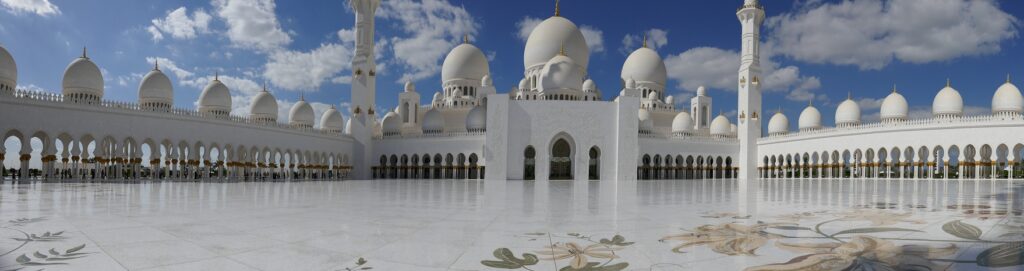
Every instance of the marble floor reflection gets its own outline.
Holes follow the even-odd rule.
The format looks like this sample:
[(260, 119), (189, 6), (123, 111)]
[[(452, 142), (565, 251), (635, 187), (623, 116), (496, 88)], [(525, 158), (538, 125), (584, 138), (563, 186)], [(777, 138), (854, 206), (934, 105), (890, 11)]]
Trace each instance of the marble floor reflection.
[(843, 180), (767, 180), (741, 183), (734, 180), (697, 180), (618, 182), (579, 182), (396, 180), (330, 182), (214, 183), (158, 182), (124, 183), (2, 183), (0, 194), (0, 271), (11, 270), (604, 270), (1024, 270), (1024, 220), (1020, 182), (1002, 180)]

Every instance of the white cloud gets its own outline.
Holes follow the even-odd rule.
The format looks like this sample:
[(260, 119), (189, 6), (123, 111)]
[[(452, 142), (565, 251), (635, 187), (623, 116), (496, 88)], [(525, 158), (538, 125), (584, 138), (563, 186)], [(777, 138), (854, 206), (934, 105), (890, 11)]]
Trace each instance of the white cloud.
[[(716, 89), (736, 91), (738, 86), (737, 80), (737, 68), (740, 63), (740, 56), (737, 51), (727, 50), (711, 47), (696, 47), (679, 54), (667, 56), (665, 60), (669, 78), (677, 82), (679, 88), (693, 92), (700, 86)], [(761, 63), (764, 79), (762, 83), (762, 89), (767, 92), (778, 91), (788, 92), (787, 99), (810, 98), (811, 92), (821, 87), (820, 78), (802, 75), (799, 68), (795, 66), (787, 66), (783, 67), (770, 59), (770, 50), (762, 50)]]
[[(655, 28), (645, 31), (647, 42), (647, 47), (656, 50), (668, 44), (668, 31)], [(624, 54), (629, 54), (641, 46), (642, 46), (644, 37), (637, 34), (629, 34), (624, 36), (620, 50)]]
[(822, 94), (817, 94), (812, 91), (818, 89), (822, 86), (820, 80), (816, 77), (810, 77), (803, 80), (801, 80), (800, 84), (795, 86), (792, 91), (787, 94), (786, 99), (794, 101), (805, 101), (812, 100), (816, 98), (824, 99), (828, 98)]
[(268, 61), (265, 65), (263, 76), (276, 86), (288, 90), (317, 90), (324, 82), (337, 77), (340, 72), (347, 70), (352, 58), (352, 48), (338, 44), (322, 44), (320, 47), (309, 52), (281, 51), (271, 53)]
[(768, 19), (766, 24), (769, 30), (768, 43), (775, 45), (779, 54), (804, 62), (856, 66), (862, 69), (882, 69), (895, 59), (911, 63), (926, 63), (949, 60), (961, 57), (990, 54), (1001, 51), (1001, 42), (1017, 37), (1018, 19), (1000, 9), (998, 2), (987, 0), (885, 0), (854, 0), (835, 3), (824, 3), (820, 1), (808, 1), (791, 13), (787, 13)]
[(158, 64), (162, 71), (169, 71), (176, 76), (177, 79), (182, 80), (187, 80), (194, 76), (194, 73), (185, 69), (181, 68), (173, 61), (169, 59), (161, 57), (147, 57), (146, 60), (150, 65), (154, 65)]
[[(591, 53), (597, 53), (604, 52), (605, 50), (603, 35), (603, 31), (595, 27), (587, 25), (580, 25), (579, 28)], [(517, 38), (524, 42), (528, 39), (533, 29), (543, 21), (543, 19), (531, 17), (527, 16), (515, 24), (518, 28)]]
[(604, 45), (603, 32), (595, 27), (587, 25), (581, 25), (580, 30), (585, 39), (591, 53), (600, 53), (605, 51)]
[(217, 11), (217, 15), (227, 23), (228, 27), (227, 35), (234, 46), (265, 51), (272, 51), (283, 47), (291, 43), (292, 39), (281, 27), (275, 13), (275, 4), (273, 0), (213, 0), (213, 5)]
[(61, 12), (59, 8), (48, 0), (0, 0), (0, 4), (13, 14), (32, 13), (41, 16), (61, 15)]
[[(406, 68), (398, 82), (414, 81), (435, 75), (440, 72), (440, 63), (443, 57), (456, 45), (461, 42), (464, 35), (474, 36), (480, 27), (476, 21), (464, 8), (453, 5), (446, 0), (425, 0), (421, 2), (409, 0), (392, 0), (383, 2), (377, 15), (382, 18), (397, 20), (401, 29), (407, 36), (393, 36), (390, 41), (394, 59), (396, 63)], [(347, 32), (339, 32), (339, 37), (346, 38)]]
[(147, 31), (151, 34), (154, 41), (158, 41), (164, 38), (164, 33), (168, 34), (175, 39), (190, 39), (195, 38), (197, 34), (209, 32), (209, 24), (213, 17), (201, 9), (193, 11), (191, 18), (186, 7), (180, 7), (170, 12), (163, 18), (158, 18), (151, 21), (152, 25), (147, 27)]
[(543, 21), (542, 19), (533, 17), (525, 17), (516, 23), (519, 31), (518, 32), (517, 36), (521, 41), (526, 42), (531, 34), (533, 29)]

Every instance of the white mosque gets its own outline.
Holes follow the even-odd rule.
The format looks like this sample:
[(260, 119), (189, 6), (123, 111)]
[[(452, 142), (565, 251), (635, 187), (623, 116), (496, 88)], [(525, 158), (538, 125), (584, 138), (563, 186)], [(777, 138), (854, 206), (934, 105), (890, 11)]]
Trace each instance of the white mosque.
[[(399, 95), (399, 105), (389, 112), (375, 112), (374, 14), (381, 0), (350, 0), (356, 15), (357, 42), (352, 67), (352, 109), (347, 120), (334, 108), (317, 117), (304, 99), (294, 104), (288, 120), (277, 120), (278, 103), (267, 88), (253, 99), (248, 116), (231, 115), (230, 89), (215, 76), (201, 94), (196, 109), (173, 108), (173, 82), (156, 66), (141, 81), (137, 103), (104, 100), (104, 79), (97, 65), (85, 52), (65, 69), (62, 93), (17, 90), (17, 67), (13, 55), (0, 46), (0, 132), (21, 141), (21, 150), (0, 149), (0, 156), (19, 155), (21, 177), (29, 177), (29, 161), (42, 161), (41, 178), (153, 178), (262, 180), (271, 179), (473, 179), (502, 180), (587, 180), (624, 181), (642, 179), (869, 178), (1023, 178), (1024, 97), (1009, 79), (994, 91), (991, 115), (964, 116), (964, 101), (949, 82), (934, 97), (931, 119), (908, 119), (908, 101), (894, 88), (882, 105), (880, 123), (862, 123), (860, 106), (850, 98), (838, 105), (834, 127), (823, 127), (821, 112), (811, 104), (802, 111), (795, 131), (786, 115), (776, 111), (767, 121), (767, 135), (762, 133), (761, 70), (759, 60), (760, 27), (766, 15), (757, 0), (746, 0), (736, 13), (741, 25), (742, 59), (738, 66), (738, 114), (733, 118), (713, 114), (713, 102), (702, 87), (687, 108), (677, 108), (672, 96), (666, 95), (666, 66), (657, 52), (644, 46), (633, 51), (622, 65), (620, 85), (616, 99), (603, 101), (602, 89), (588, 78), (589, 49), (579, 28), (557, 10), (530, 33), (523, 56), (523, 78), (510, 93), (498, 93), (491, 79), (488, 61), (482, 51), (467, 40), (450, 51), (443, 63), (441, 81), (429, 104), (421, 104), (421, 93), (409, 82)], [(42, 150), (32, 150), (30, 139), (43, 141)]]

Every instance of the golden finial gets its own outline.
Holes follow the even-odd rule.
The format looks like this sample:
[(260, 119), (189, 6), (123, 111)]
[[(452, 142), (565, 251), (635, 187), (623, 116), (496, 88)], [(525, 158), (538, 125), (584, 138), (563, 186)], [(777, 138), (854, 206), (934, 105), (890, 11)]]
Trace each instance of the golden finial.
[(894, 82), (892, 89), (892, 93), (897, 93), (897, 88), (895, 83)]
[(154, 70), (159, 70), (159, 59), (154, 59)]
[(847, 100), (852, 100), (852, 92), (850, 91), (848, 91), (848, 95)]
[(647, 34), (645, 31), (643, 38), (643, 45), (642, 43), (643, 48), (647, 48)]
[(560, 1), (558, 0), (556, 0), (555, 13), (554, 17), (555, 15), (556, 17), (560, 16)]
[(1009, 73), (1008, 73), (1006, 77), (1006, 83), (1011, 83), (1011, 77)]
[(300, 92), (300, 101), (305, 101), (304, 98), (304, 92)]
[(264, 80), (263, 85), (263, 90), (261, 91), (268, 92), (267, 89), (267, 84), (266, 80)]
[(464, 34), (463, 41), (464, 44), (468, 44), (469, 43), (469, 39), (468, 34)]
[(951, 85), (951, 80), (948, 78), (947, 77), (946, 87), (950, 87)]
[(213, 80), (218, 81), (219, 81), (219, 71), (215, 71), (215, 79)]
[(563, 56), (566, 56), (565, 48), (564, 46), (564, 42), (563, 42), (560, 47), (560, 51), (559, 54)]
[(809, 99), (808, 102), (808, 107), (812, 107), (813, 105), (813, 97)]
[(82, 58), (88, 59), (87, 52), (87, 47), (83, 46), (82, 55), (81, 59)]

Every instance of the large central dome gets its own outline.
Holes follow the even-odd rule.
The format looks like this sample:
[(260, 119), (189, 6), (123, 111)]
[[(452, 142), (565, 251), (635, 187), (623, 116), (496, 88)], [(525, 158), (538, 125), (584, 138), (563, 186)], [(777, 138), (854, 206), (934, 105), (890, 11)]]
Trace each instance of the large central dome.
[(582, 33), (574, 23), (560, 16), (555, 16), (545, 20), (536, 26), (532, 31), (527, 41), (524, 53), (524, 67), (528, 70), (535, 67), (544, 65), (561, 51), (563, 46), (567, 56), (573, 59), (585, 71), (589, 63), (589, 49)]

